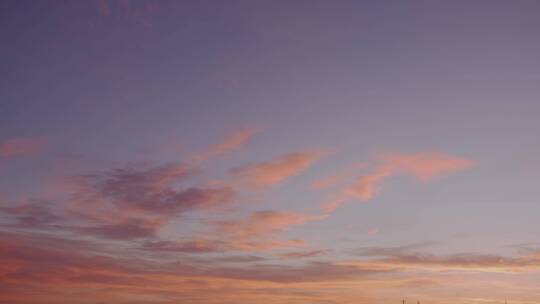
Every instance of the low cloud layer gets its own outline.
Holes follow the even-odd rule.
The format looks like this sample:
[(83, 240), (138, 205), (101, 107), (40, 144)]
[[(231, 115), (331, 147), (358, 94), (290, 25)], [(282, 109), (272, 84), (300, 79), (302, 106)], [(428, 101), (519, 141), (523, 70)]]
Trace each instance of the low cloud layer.
[[(334, 195), (334, 205), (321, 211), (316, 200), (300, 209), (289, 208), (268, 194), (280, 191), (281, 185), (318, 167), (320, 159), (330, 155), (327, 150), (309, 150), (289, 153), (255, 163), (226, 167), (216, 176), (207, 173), (212, 170), (205, 160), (238, 150), (258, 133), (259, 129), (241, 129), (187, 161), (161, 163), (152, 162), (128, 163), (107, 169), (76, 175), (70, 180), (70, 186), (62, 189), (62, 198), (3, 200), (0, 206), (0, 279), (2, 283), (0, 301), (18, 303), (31, 303), (31, 298), (18, 291), (21, 287), (33, 294), (45, 293), (51, 298), (44, 303), (71, 303), (77, 300), (62, 291), (68, 289), (105, 303), (112, 298), (119, 299), (118, 303), (133, 303), (132, 298), (156, 298), (158, 302), (176, 301), (215, 304), (215, 295), (234, 289), (235, 293), (227, 293), (227, 299), (219, 297), (225, 303), (258, 299), (277, 299), (275, 303), (313, 303), (321, 299), (327, 302), (346, 303), (348, 297), (341, 293), (364, 288), (374, 292), (378, 290), (418, 288), (440, 284), (439, 272), (450, 271), (464, 273), (537, 273), (540, 264), (538, 251), (528, 250), (526, 254), (506, 256), (465, 253), (436, 255), (428, 251), (439, 242), (428, 242), (390, 247), (363, 247), (351, 250), (331, 246), (325, 247), (318, 237), (303, 238), (295, 236), (295, 232), (317, 226), (322, 235), (329, 232), (327, 222), (336, 207), (349, 200), (368, 201), (379, 193), (386, 178), (400, 174), (425, 182), (472, 167), (473, 161), (441, 153), (383, 154), (371, 162), (357, 162), (313, 182), (302, 184), (298, 190), (313, 193), (327, 192)], [(35, 150), (29, 146), (24, 149), (4, 149), (4, 156), (26, 155)], [(366, 296), (355, 294), (354, 299)]]

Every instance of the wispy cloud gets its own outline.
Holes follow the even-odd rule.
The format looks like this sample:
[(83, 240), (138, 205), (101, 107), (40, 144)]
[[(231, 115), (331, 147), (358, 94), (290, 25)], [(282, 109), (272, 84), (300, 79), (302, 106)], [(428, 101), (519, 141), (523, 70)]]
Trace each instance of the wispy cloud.
[(284, 241), (279, 238), (279, 234), (293, 226), (301, 225), (311, 221), (317, 221), (326, 218), (326, 215), (309, 215), (300, 213), (269, 211), (260, 211), (252, 214), (248, 217), (243, 219), (222, 221), (216, 223), (219, 231), (229, 237), (234, 248), (245, 250), (269, 250), (282, 247), (296, 247), (305, 243), (300, 240), (290, 240)]
[(53, 224), (61, 220), (61, 216), (57, 215), (50, 207), (50, 203), (46, 201), (33, 201), (13, 206), (0, 207), (0, 212), (9, 215), (13, 219), (17, 221), (17, 225), (27, 228), (38, 228)]
[(95, 235), (93, 236), (119, 240), (127, 240), (152, 237), (156, 236), (159, 229), (163, 226), (164, 222), (159, 220), (152, 220), (137, 218), (133, 218), (129, 219), (123, 220), (118, 223), (76, 228), (82, 234)]
[(247, 127), (236, 130), (232, 133), (227, 135), (222, 141), (214, 145), (207, 150), (199, 153), (194, 156), (193, 159), (196, 162), (200, 162), (208, 159), (212, 157), (220, 156), (232, 151), (236, 150), (240, 148), (244, 145), (257, 133), (261, 132), (261, 128), (251, 127)]
[(312, 258), (316, 257), (325, 256), (329, 254), (329, 250), (310, 250), (308, 251), (301, 251), (287, 252), (280, 255), (281, 258), (286, 259), (291, 259), (308, 258)]
[(403, 269), (418, 270), (449, 271), (454, 270), (488, 272), (531, 272), (540, 270), (540, 259), (536, 254), (532, 254), (514, 257), (510, 257), (492, 254), (463, 253), (447, 255), (437, 255), (428, 253), (414, 252), (404, 252), (398, 248), (395, 252), (389, 251), (373, 253), (377, 256), (387, 256), (382, 258), (373, 260), (352, 262), (352, 264), (392, 269), (399, 268)]
[(303, 152), (291, 153), (283, 155), (275, 159), (268, 161), (236, 168), (231, 169), (230, 171), (234, 178), (242, 184), (254, 189), (264, 189), (283, 182), (287, 179), (296, 175), (297, 175), (312, 165), (315, 161), (328, 154), (328, 151), (322, 150), (312, 150)]
[(141, 248), (145, 250), (157, 252), (166, 252), (189, 253), (202, 253), (223, 252), (226, 248), (224, 242), (214, 241), (209, 241), (201, 239), (200, 240), (184, 241), (148, 241), (143, 244)]
[(333, 200), (325, 204), (323, 208), (328, 212), (335, 210), (338, 206), (351, 199), (357, 199), (363, 201), (367, 201), (371, 199), (380, 191), (382, 182), (389, 177), (398, 174), (405, 174), (411, 176), (420, 181), (427, 182), (440, 177), (446, 174), (466, 169), (472, 166), (475, 162), (464, 158), (456, 157), (441, 153), (433, 152), (420, 152), (422, 153), (404, 154), (396, 153), (379, 155), (377, 163), (370, 173), (357, 178), (353, 184), (347, 187), (335, 196)]
[(137, 166), (133, 165), (127, 168), (115, 169), (100, 174), (88, 175), (82, 177), (86, 186), (80, 196), (88, 196), (92, 199), (107, 203), (130, 210), (165, 216), (174, 216), (183, 212), (219, 207), (233, 202), (236, 198), (236, 191), (229, 187), (188, 187), (177, 191), (178, 182), (188, 177), (192, 172), (191, 168), (181, 164), (170, 164), (156, 167)]
[(320, 190), (330, 188), (341, 184), (353, 177), (351, 176), (358, 174), (357, 171), (365, 168), (368, 165), (364, 163), (357, 163), (347, 167), (337, 172), (321, 178), (314, 180), (311, 184), (311, 188), (315, 190)]
[(417, 250), (435, 246), (440, 244), (439, 242), (431, 241), (423, 242), (409, 244), (400, 246), (384, 247), (365, 247), (356, 249), (351, 252), (355, 255), (365, 257), (376, 257), (395, 256), (409, 253), (417, 251)]
[(30, 137), (28, 138), (17, 138), (9, 139), (3, 142), (0, 142), (0, 157), (9, 158), (17, 157), (22, 156), (33, 154), (38, 152), (45, 148), (47, 142), (44, 138), (40, 137)]

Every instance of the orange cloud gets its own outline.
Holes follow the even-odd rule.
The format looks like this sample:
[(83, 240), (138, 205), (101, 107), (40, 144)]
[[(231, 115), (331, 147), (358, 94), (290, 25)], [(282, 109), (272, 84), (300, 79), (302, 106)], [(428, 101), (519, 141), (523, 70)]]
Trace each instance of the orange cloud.
[(197, 162), (206, 160), (212, 157), (219, 156), (239, 148), (249, 141), (253, 136), (261, 131), (261, 129), (252, 127), (250, 128), (242, 128), (225, 137), (221, 142), (209, 148), (208, 150), (194, 156), (193, 159)]
[(450, 156), (445, 154), (432, 152), (421, 152), (423, 153), (405, 154), (385, 154), (378, 157), (379, 165), (375, 166), (371, 173), (360, 177), (356, 180), (354, 184), (340, 192), (335, 198), (323, 207), (326, 212), (331, 212), (344, 202), (350, 199), (358, 199), (364, 201), (372, 199), (380, 190), (380, 185), (385, 178), (398, 174), (405, 174), (413, 177), (420, 181), (427, 182), (449, 173), (463, 170), (471, 166), (475, 163), (470, 160), (462, 158)]
[(263, 189), (280, 183), (293, 176), (297, 175), (308, 168), (317, 160), (327, 154), (327, 151), (316, 150), (314, 151), (310, 151), (285, 154), (276, 159), (269, 161), (243, 167), (235, 168), (231, 169), (231, 172), (234, 177), (243, 184), (254, 189)]
[(0, 144), (0, 157), (8, 158), (21, 156), (33, 154), (43, 149), (46, 144), (45, 138), (35, 137), (33, 138), (16, 138), (7, 140)]

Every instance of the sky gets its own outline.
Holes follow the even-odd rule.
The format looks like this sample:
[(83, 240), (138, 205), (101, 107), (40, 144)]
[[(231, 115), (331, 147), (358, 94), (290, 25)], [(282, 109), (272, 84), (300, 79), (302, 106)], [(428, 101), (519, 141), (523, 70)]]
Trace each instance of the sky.
[(319, 304), (407, 303), (462, 304), (504, 303), (529, 304), (540, 303), (540, 136), (540, 2), (531, 0), (501, 1), (358, 1), (282, 0), (174, 1), (128, 0), (46, 1), (8, 0), (0, 2), (0, 303), (20, 304), (162, 304), (185, 303), (218, 304)]

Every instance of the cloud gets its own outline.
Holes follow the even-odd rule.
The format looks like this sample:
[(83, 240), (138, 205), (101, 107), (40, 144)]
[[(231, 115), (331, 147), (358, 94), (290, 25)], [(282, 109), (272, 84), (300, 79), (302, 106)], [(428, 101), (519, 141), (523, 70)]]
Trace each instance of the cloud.
[[(474, 162), (470, 160), (435, 152), (422, 152), (424, 153), (406, 154), (391, 154), (381, 155), (380, 158), (384, 164), (383, 166), (391, 170), (396, 173), (402, 172), (413, 176), (421, 181), (429, 181), (446, 174), (466, 169), (472, 166)], [(379, 170), (384, 171), (384, 169)]]
[(293, 226), (301, 225), (311, 221), (323, 220), (327, 215), (310, 215), (299, 213), (268, 211), (260, 211), (252, 214), (248, 217), (240, 220), (221, 221), (216, 223), (219, 232), (223, 233), (231, 239), (231, 246), (237, 249), (246, 250), (269, 250), (284, 247), (294, 247), (305, 244), (300, 240), (293, 240), (283, 241), (278, 239), (278, 234)]
[(224, 251), (225, 247), (223, 242), (219, 242), (202, 240), (194, 240), (192, 241), (150, 241), (146, 242), (142, 245), (141, 249), (150, 251), (159, 252), (170, 252), (193, 253), (208, 253)]
[(8, 287), (0, 294), (0, 301), (11, 299), (7, 302), (24, 303), (32, 303), (47, 299), (51, 300), (51, 303), (73, 303), (75, 300), (67, 300), (65, 290), (69, 290), (89, 288), (92, 284), (108, 288), (114, 288), (120, 286), (143, 286), (141, 282), (135, 279), (142, 271), (135, 268), (145, 265), (138, 260), (132, 260), (140, 266), (134, 267), (122, 259), (117, 257), (111, 252), (102, 251), (101, 245), (86, 241), (77, 241), (51, 237), (45, 234), (26, 235), (22, 234), (8, 234), (0, 233), (0, 280), (3, 286)]
[(293, 176), (297, 175), (311, 166), (314, 162), (328, 153), (328, 152), (320, 150), (310, 151), (285, 154), (276, 159), (269, 161), (231, 169), (230, 171), (234, 178), (244, 185), (245, 185), (253, 189), (263, 189), (280, 183)]
[(397, 153), (391, 154), (383, 154), (378, 157), (378, 163), (369, 174), (357, 178), (355, 182), (335, 196), (333, 200), (325, 204), (324, 208), (326, 212), (331, 212), (348, 200), (353, 199), (357, 199), (363, 201), (367, 201), (373, 198), (381, 189), (381, 184), (385, 178), (398, 174), (405, 174), (411, 176), (420, 181), (427, 182), (435, 179), (452, 172), (461, 171), (470, 167), (475, 163), (471, 160), (447, 155), (442, 153), (430, 152), (422, 152), (411, 154), (401, 154)]
[(262, 257), (251, 255), (245, 255), (243, 256), (227, 256), (214, 258), (214, 260), (219, 261), (217, 262), (232, 263), (243, 263), (258, 262), (266, 260)]
[[(119, 299), (119, 303), (133, 303), (132, 298), (164, 299), (171, 301), (195, 300), (199, 303), (216, 303), (216, 298), (221, 303), (240, 303), (263, 299), (270, 299), (269, 303), (302, 303), (351, 302), (357, 299), (356, 295), (346, 296), (359, 289), (367, 289), (395, 296), (404, 292), (418, 292), (418, 288), (450, 286), (457, 284), (470, 285), (486, 282), (486, 276), (476, 277), (478, 272), (487, 273), (505, 271), (516, 273), (539, 270), (540, 261), (529, 256), (507, 257), (471, 254), (440, 256), (419, 253), (365, 260), (303, 262), (297, 261), (293, 264), (275, 264), (256, 256), (218, 256), (206, 263), (202, 259), (195, 261), (182, 255), (181, 261), (172, 261), (169, 256), (158, 255), (139, 259), (140, 248), (131, 247), (115, 248), (102, 243), (55, 238), (45, 235), (0, 233), (0, 278), (2, 282), (0, 300), (18, 303), (34, 303), (38, 299), (46, 298), (55, 303), (72, 303), (77, 301), (67, 290), (74, 291), (77, 297), (85, 296), (94, 301), (106, 303), (112, 299)], [(532, 285), (524, 287), (535, 291), (534, 280)], [(459, 271), (455, 276), (449, 270)], [(429, 290), (421, 289), (428, 294)]]
[(351, 178), (353, 174), (355, 174), (357, 170), (366, 168), (366, 164), (362, 163), (357, 163), (353, 165), (325, 177), (314, 180), (311, 184), (311, 188), (315, 190), (320, 190), (332, 187), (340, 184)]
[(134, 239), (155, 237), (159, 229), (163, 226), (164, 222), (157, 220), (153, 220), (130, 218), (117, 223), (75, 228), (81, 233), (109, 239), (120, 240), (130, 240)]
[(380, 273), (386, 273), (389, 271), (368, 267), (353, 265), (342, 265), (329, 262), (311, 262), (301, 266), (271, 265), (256, 265), (251, 267), (241, 268), (227, 268), (213, 269), (208, 272), (209, 275), (223, 277), (246, 280), (263, 281), (267, 281), (279, 283), (318, 282), (353, 279)]
[(20, 205), (8, 207), (0, 207), (0, 212), (10, 216), (18, 221), (17, 225), (26, 228), (43, 228), (43, 227), (57, 222), (61, 220), (61, 217), (51, 210), (51, 204), (45, 201), (31, 201), (33, 202), (25, 203)]
[(2, 218), (4, 226), (17, 227), (24, 229), (42, 229), (61, 231), (71, 234), (77, 234), (117, 240), (130, 240), (156, 237), (160, 229), (185, 212), (213, 210), (222, 208), (237, 201), (237, 191), (229, 186), (201, 187), (194, 186), (180, 187), (194, 173), (194, 169), (183, 164), (171, 163), (157, 166), (146, 164), (135, 164), (94, 174), (81, 175), (73, 178), (74, 186), (69, 188), (70, 191), (56, 201), (34, 200), (20, 205), (0, 207), (0, 214), (7, 215)]
[[(294, 266), (266, 264), (242, 265), (238, 267), (233, 267), (212, 263), (203, 266), (156, 260), (157, 259), (140, 260), (124, 257), (128, 252), (107, 251), (107, 247), (88, 242), (57, 239), (46, 236), (30, 236), (6, 234), (0, 234), (0, 240), (3, 245), (0, 250), (0, 275), (6, 283), (20, 282), (46, 284), (63, 284), (67, 283), (78, 285), (88, 282), (98, 283), (105, 287), (111, 287), (107, 276), (116, 276), (126, 278), (145, 278), (144, 282), (140, 280), (124, 280), (122, 284), (132, 285), (147, 284), (152, 281), (165, 283), (164, 279), (188, 277), (192, 279), (198, 277), (202, 279), (215, 278), (256, 281), (264, 281), (284, 283), (297, 282), (322, 282), (331, 280), (352, 278), (386, 272), (369, 267), (353, 265), (341, 265), (330, 262), (310, 262), (304, 265)], [(251, 256), (217, 257), (222, 262), (228, 263), (251, 262), (261, 261), (261, 257)], [(84, 280), (79, 276), (86, 275)], [(74, 277), (82, 279), (74, 281)]]
[(220, 207), (236, 200), (236, 192), (233, 188), (225, 186), (221, 187), (193, 187), (177, 190), (178, 182), (188, 177), (193, 171), (190, 167), (180, 164), (170, 164), (150, 168), (136, 166), (108, 171), (102, 174), (84, 176), (85, 189), (81, 195), (90, 197), (115, 206), (136, 212), (162, 216), (173, 217), (184, 212)]
[(406, 245), (389, 247), (365, 247), (356, 249), (352, 251), (353, 254), (358, 256), (369, 257), (392, 256), (396, 256), (413, 252), (416, 250), (428, 247), (436, 246), (436, 245), (440, 244), (439, 242), (429, 241), (427, 242), (420, 242)]
[(211, 147), (206, 151), (199, 153), (192, 158), (197, 162), (203, 161), (216, 156), (220, 156), (232, 151), (237, 150), (250, 140), (253, 136), (262, 130), (259, 128), (252, 127), (248, 128), (242, 128), (232, 133), (227, 136), (219, 143)]
[(387, 257), (377, 260), (356, 263), (359, 265), (370, 265), (374, 267), (396, 268), (416, 270), (453, 271), (464, 271), (497, 272), (515, 272), (536, 271), (540, 270), (540, 258), (536, 255), (527, 255), (515, 257), (507, 257), (498, 255), (490, 254), (462, 253), (442, 256), (426, 253), (401, 253), (393, 252)]
[(70, 198), (70, 202), (67, 206), (69, 214), (80, 222), (74, 227), (69, 226), (71, 230), (92, 236), (117, 240), (126, 240), (156, 237), (160, 229), (171, 221), (188, 212), (197, 212), (222, 209), (237, 201), (237, 191), (230, 186), (215, 186), (201, 187), (197, 186), (181, 187), (197, 171), (189, 166), (177, 163), (170, 163), (157, 166), (148, 164), (132, 164), (128, 166), (104, 171), (100, 173), (83, 175), (78, 178), (79, 186)]
[(412, 176), (421, 181), (427, 182), (448, 173), (464, 170), (474, 163), (470, 160), (450, 156), (439, 153), (417, 153), (415, 154), (393, 154), (383, 155), (379, 157), (381, 164), (375, 167), (370, 174), (360, 177), (356, 182), (349, 190), (350, 195), (364, 201), (373, 198), (380, 188), (380, 184), (385, 178), (396, 174), (403, 173)]
[(307, 258), (311, 258), (315, 257), (324, 256), (328, 254), (330, 252), (327, 250), (312, 250), (308, 251), (303, 251), (289, 252), (281, 254), (280, 257), (284, 259), (290, 259)]
[(531, 268), (540, 269), (540, 259), (534, 256), (514, 257), (505, 257), (496, 255), (484, 254), (469, 254), (465, 253), (446, 256), (438, 256), (431, 254), (417, 254), (401, 255), (389, 258), (385, 262), (389, 264), (410, 266), (415, 267), (423, 267), (445, 269), (475, 269), (487, 271), (497, 270), (506, 271), (519, 271), (524, 268)]
[[(208, 255), (203, 257), (199, 254), (195, 257), (187, 257), (182, 260), (186, 261), (188, 260), (192, 263), (199, 265), (209, 266), (210, 265), (235, 264), (248, 263), (262, 262), (268, 260), (265, 258), (260, 256), (252, 255), (228, 255), (225, 251), (220, 251), (221, 255), (217, 256), (215, 255)], [(203, 251), (202, 253), (214, 253), (210, 251), (207, 252)]]
[(356, 256), (369, 259), (360, 261), (356, 261), (355, 264), (362, 265), (370, 265), (374, 267), (391, 268), (395, 269), (398, 268), (416, 270), (438, 270), (442, 271), (459, 270), (474, 270), (486, 272), (511, 272), (534, 271), (540, 270), (540, 251), (531, 251), (512, 257), (490, 254), (468, 253), (459, 253), (447, 255), (437, 255), (420, 251), (426, 248), (432, 247), (440, 244), (439, 242), (429, 241), (399, 246), (383, 247), (368, 247), (358, 248), (349, 252)]
[(340, 183), (346, 178), (343, 174), (337, 173), (338, 174), (331, 175), (320, 179), (314, 180), (311, 184), (311, 188), (316, 190), (320, 190), (334, 186)]
[(101, 188), (103, 193), (114, 195), (120, 193), (143, 192), (141, 193), (134, 193), (134, 195), (164, 191), (173, 183), (184, 179), (193, 173), (193, 168), (183, 164), (173, 163), (149, 168), (143, 164), (141, 165), (132, 165), (125, 168), (119, 168), (108, 171), (101, 176), (93, 175), (88, 175), (88, 177), (98, 179), (97, 185)]
[(89, 217), (81, 216), (68, 210), (63, 210), (58, 206), (51, 202), (35, 200), (18, 205), (5, 207), (0, 207), (0, 214), (8, 215), (7, 219), (15, 222), (2, 225), (6, 227), (16, 228), (26, 230), (54, 233), (62, 233), (68, 235), (89, 235), (97, 237), (118, 240), (129, 240), (156, 236), (158, 231), (166, 222), (164, 218), (133, 217), (128, 214), (124, 214), (110, 210), (108, 216), (101, 217)]
[(0, 157), (9, 158), (17, 157), (22, 156), (33, 154), (43, 149), (46, 145), (46, 139), (39, 137), (32, 137), (30, 138), (16, 138), (10, 139), (0, 143)]

